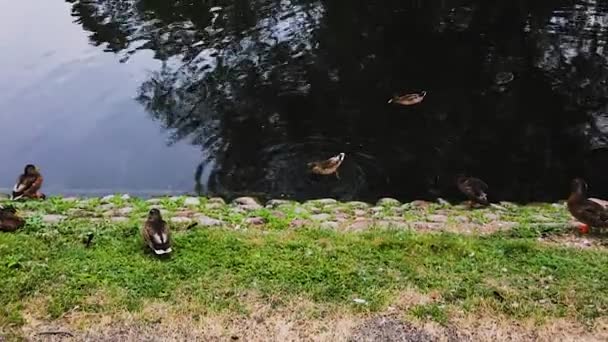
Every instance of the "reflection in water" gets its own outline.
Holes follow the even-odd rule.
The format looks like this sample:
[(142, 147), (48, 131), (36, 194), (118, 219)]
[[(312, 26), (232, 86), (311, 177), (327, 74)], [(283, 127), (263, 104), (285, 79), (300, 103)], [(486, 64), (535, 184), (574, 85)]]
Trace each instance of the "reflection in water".
[[(599, 171), (608, 164), (606, 149), (608, 129), (605, 47), (607, 8), (596, 1), (536, 1), (532, 4), (509, 1), (387, 1), (355, 2), (347, 6), (337, 1), (259, 0), (216, 1), (120, 0), (71, 0), (73, 13), (94, 43), (121, 55), (124, 62), (140, 50), (151, 50), (164, 65), (142, 84), (138, 99), (154, 119), (171, 132), (173, 141), (186, 140), (201, 147), (207, 157), (196, 170), (197, 178), (206, 179), (196, 189), (229, 196), (244, 193), (303, 198), (331, 196), (343, 199), (370, 198), (389, 195), (404, 199), (455, 195), (454, 176), (462, 171), (486, 179), (494, 199), (543, 200), (563, 198), (574, 175), (586, 176), (595, 190), (608, 193), (608, 183)], [(347, 154), (340, 177), (311, 177), (306, 164), (341, 152)], [(388, 105), (386, 100), (396, 94), (428, 90), (423, 103), (409, 107)]]

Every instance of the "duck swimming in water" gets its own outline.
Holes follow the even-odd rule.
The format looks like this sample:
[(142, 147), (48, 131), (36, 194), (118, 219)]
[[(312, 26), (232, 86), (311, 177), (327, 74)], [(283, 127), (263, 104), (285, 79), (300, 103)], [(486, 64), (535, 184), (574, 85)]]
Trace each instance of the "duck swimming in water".
[(171, 235), (167, 224), (163, 219), (159, 210), (157, 209), (151, 209), (149, 212), (148, 217), (141, 231), (142, 236), (145, 242), (152, 251), (157, 255), (163, 255), (172, 253), (171, 240)]
[(388, 101), (388, 103), (394, 103), (407, 106), (414, 105), (422, 102), (427, 93), (425, 92), (427, 91), (423, 91), (419, 93), (417, 93), (407, 94), (399, 96), (395, 96)]
[(23, 174), (19, 176), (18, 180), (13, 189), (12, 196), (11, 195), (12, 200), (17, 200), (22, 198), (37, 199), (44, 199), (47, 197), (39, 191), (43, 183), (43, 178), (41, 174), (35, 165), (29, 164), (25, 166)]
[(324, 161), (316, 161), (308, 163), (308, 167), (310, 168), (312, 173), (322, 175), (328, 175), (335, 174), (338, 179), (340, 178), (339, 176), (338, 169), (344, 160), (345, 156), (345, 153), (341, 153)]
[(605, 201), (587, 198), (588, 185), (582, 178), (577, 178), (572, 181), (571, 188), (571, 193), (568, 199), (567, 204), (568, 209), (572, 216), (582, 223), (581, 232), (588, 232), (590, 227), (603, 228), (608, 226), (608, 210), (606, 206), (601, 203), (605, 203)]
[(488, 188), (487, 184), (480, 179), (472, 177), (468, 177), (463, 175), (459, 175), (456, 181), (458, 189), (469, 198), (469, 200), (475, 203), (485, 206), (490, 205), (487, 197), (487, 192)]
[(13, 232), (17, 230), (25, 225), (25, 220), (17, 215), (14, 207), (0, 207), (0, 232)]

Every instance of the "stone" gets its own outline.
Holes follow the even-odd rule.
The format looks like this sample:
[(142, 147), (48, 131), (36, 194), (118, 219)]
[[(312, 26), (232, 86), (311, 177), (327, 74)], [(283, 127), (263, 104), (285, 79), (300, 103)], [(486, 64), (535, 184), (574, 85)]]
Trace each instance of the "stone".
[(308, 201), (305, 203), (306, 205), (319, 206), (337, 204), (338, 202), (337, 200), (330, 198), (326, 198), (322, 199), (317, 199)]
[(110, 221), (116, 223), (123, 223), (128, 221), (128, 218), (120, 216), (114, 216), (110, 218)]
[(225, 205), (226, 203), (223, 198), (217, 197), (212, 197), (207, 200), (207, 203), (218, 203), (222, 205)]
[(191, 210), (182, 210), (175, 212), (175, 216), (187, 217), (191, 217), (195, 216), (196, 212)]
[(430, 207), (431, 203), (426, 201), (420, 200), (416, 200), (409, 203), (409, 207), (414, 208), (426, 209), (426, 208)]
[(113, 195), (109, 195), (102, 197), (101, 200), (102, 203), (107, 203), (113, 200), (115, 196)]
[(153, 204), (159, 204), (161, 201), (161, 199), (157, 198), (154, 198), (146, 200), (146, 203)]
[(410, 225), (407, 223), (402, 221), (388, 220), (380, 220), (375, 223), (375, 226), (382, 229), (386, 229), (403, 230), (410, 229)]
[(434, 215), (428, 215), (427, 218), (428, 221), (438, 223), (444, 223), (448, 221), (448, 217), (445, 215), (436, 214)]
[(42, 221), (45, 223), (53, 224), (58, 223), (63, 220), (66, 219), (66, 216), (60, 215), (54, 215), (48, 214), (50, 215), (43, 215), (42, 217)]
[(131, 207), (125, 207), (117, 210), (117, 213), (122, 216), (128, 216), (134, 209)]
[(354, 209), (366, 209), (370, 207), (371, 206), (367, 203), (359, 201), (351, 201), (346, 203), (347, 206)]
[(310, 224), (310, 221), (303, 219), (295, 219), (290, 222), (290, 227), (295, 228), (300, 228), (306, 226)]
[(274, 209), (278, 207), (283, 205), (287, 205), (291, 204), (291, 202), (287, 200), (276, 199), (272, 199), (266, 203), (266, 207), (269, 208)]
[(191, 218), (179, 216), (174, 216), (176, 217), (171, 217), (169, 221), (172, 223), (177, 224), (182, 224), (189, 223), (193, 220), (189, 219)]
[(486, 213), (483, 215), (484, 219), (485, 219), (489, 221), (496, 221), (500, 219), (500, 216), (496, 214), (492, 213)]
[(325, 229), (335, 230), (339, 228), (339, 223), (334, 221), (325, 221), (320, 224), (320, 228)]
[(459, 223), (468, 223), (472, 220), (468, 217), (466, 216), (458, 216), (454, 217), (454, 220)]
[(209, 227), (220, 226), (223, 224), (221, 220), (215, 219), (204, 215), (200, 215), (196, 217), (196, 219), (199, 225), (203, 227)]
[(131, 196), (128, 194), (124, 194), (120, 197), (122, 200), (126, 200), (124, 201), (131, 199)]
[(281, 219), (286, 217), (286, 214), (285, 213), (278, 210), (274, 210), (273, 212), (272, 210), (272, 215), (277, 218), (280, 218)]
[(264, 218), (260, 217), (250, 217), (246, 219), (245, 218), (245, 223), (249, 225), (262, 225), (266, 223), (266, 221)]
[(378, 200), (376, 204), (377, 206), (394, 207), (401, 206), (401, 202), (393, 198), (382, 198)]
[(247, 211), (257, 210), (262, 208), (262, 207), (254, 198), (250, 197), (239, 197), (232, 202), (236, 205), (237, 205)]
[(156, 209), (160, 210), (164, 208), (164, 206), (160, 204), (153, 204), (155, 205), (151, 205), (150, 204), (149, 209)]
[(364, 216), (368, 213), (365, 210), (358, 209), (354, 210), (355, 217), (356, 216)]
[(71, 217), (79, 218), (90, 217), (94, 215), (90, 212), (82, 209), (77, 208), (73, 208), (67, 210), (66, 214)]
[(442, 198), (437, 198), (437, 202), (442, 206), (451, 206), (451, 203), (448, 201)]
[(214, 210), (221, 209), (226, 205), (218, 202), (213, 202), (211, 203), (206, 203), (204, 207), (205, 207), (206, 210)]
[(535, 215), (531, 217), (532, 220), (536, 222), (548, 222), (552, 221), (551, 219), (546, 217), (542, 215)]
[(361, 231), (366, 230), (373, 226), (373, 221), (369, 219), (366, 219), (362, 220), (357, 220), (347, 226), (347, 230), (354, 231)]
[(379, 206), (375, 206), (375, 207), (370, 208), (370, 211), (373, 213), (380, 213), (384, 211), (384, 207)]
[(97, 208), (101, 211), (107, 211), (112, 209), (116, 206), (115, 205), (111, 203), (108, 203), (106, 204), (101, 205)]
[(66, 197), (62, 199), (64, 200), (62, 201), (69, 202), (78, 202), (79, 200), (79, 198), (75, 197)]
[(179, 201), (182, 198), (179, 196), (171, 196), (169, 199), (170, 201), (175, 202)]
[(297, 207), (294, 209), (294, 213), (298, 215), (308, 215), (309, 213), (310, 212), (306, 209), (301, 207)]
[(199, 206), (200, 204), (200, 199), (197, 197), (186, 197), (184, 200), (184, 205), (187, 206)]
[(312, 215), (311, 218), (312, 220), (317, 221), (325, 221), (330, 219), (331, 217), (331, 215), (325, 213), (321, 213), (321, 214)]

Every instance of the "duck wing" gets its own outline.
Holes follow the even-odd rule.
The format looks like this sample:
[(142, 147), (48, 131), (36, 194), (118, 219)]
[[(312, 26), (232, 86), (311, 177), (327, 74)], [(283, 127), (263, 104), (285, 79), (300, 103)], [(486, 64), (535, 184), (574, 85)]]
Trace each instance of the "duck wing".
[(142, 232), (144, 240), (151, 249), (158, 255), (170, 253), (172, 251), (171, 246), (171, 235), (165, 220), (153, 222), (147, 221)]
[(574, 207), (574, 210), (570, 210), (574, 217), (584, 223), (589, 224), (592, 226), (601, 227), (608, 225), (608, 209), (599, 204), (595, 202), (590, 200), (586, 200), (586, 201)]

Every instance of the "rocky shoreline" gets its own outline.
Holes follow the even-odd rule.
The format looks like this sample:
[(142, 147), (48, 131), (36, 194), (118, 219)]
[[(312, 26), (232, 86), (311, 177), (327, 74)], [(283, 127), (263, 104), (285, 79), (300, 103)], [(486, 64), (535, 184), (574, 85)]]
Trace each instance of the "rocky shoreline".
[(190, 226), (195, 223), (199, 227), (219, 227), (237, 229), (259, 226), (270, 226), (277, 228), (317, 227), (339, 231), (361, 231), (373, 228), (396, 229), (412, 229), (418, 231), (444, 231), (460, 233), (487, 234), (523, 226), (541, 226), (545, 229), (571, 229), (574, 224), (563, 203), (541, 203), (525, 205), (503, 202), (479, 209), (470, 209), (464, 204), (453, 205), (443, 200), (435, 202), (417, 201), (404, 203), (392, 198), (383, 198), (373, 204), (358, 201), (342, 202), (328, 198), (300, 202), (276, 199), (261, 203), (253, 197), (239, 197), (227, 204), (222, 198), (211, 198), (184, 196), (161, 197), (144, 200), (126, 194), (106, 196), (98, 198), (54, 197), (46, 201), (13, 202), (25, 217), (39, 217), (44, 224), (56, 224), (66, 220), (87, 220), (92, 222), (133, 223), (144, 218), (148, 210), (155, 208), (159, 209), (167, 221), (178, 229), (182, 226)]

